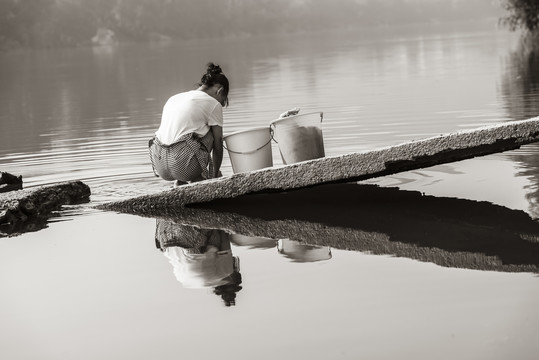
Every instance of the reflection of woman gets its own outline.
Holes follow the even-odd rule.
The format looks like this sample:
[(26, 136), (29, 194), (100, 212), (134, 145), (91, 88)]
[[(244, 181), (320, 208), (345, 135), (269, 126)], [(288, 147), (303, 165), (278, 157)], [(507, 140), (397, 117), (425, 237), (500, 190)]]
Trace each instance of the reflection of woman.
[(214, 288), (214, 293), (221, 296), (226, 306), (235, 305), (236, 293), (242, 289), (240, 285), (242, 281), (239, 271), (239, 259), (233, 256), (230, 247), (230, 235), (223, 231), (212, 229), (203, 229), (193, 226), (178, 224), (158, 218), (156, 228), (156, 243), (163, 252), (173, 267), (176, 278), (187, 288)]
[(218, 177), (223, 155), (223, 109), (228, 103), (229, 81), (217, 64), (209, 63), (197, 89), (177, 94), (168, 99), (163, 109), (160, 126), (150, 144), (150, 155), (155, 174), (168, 181), (176, 180), (176, 184), (181, 184), (191, 181), (199, 181), (204, 179)]

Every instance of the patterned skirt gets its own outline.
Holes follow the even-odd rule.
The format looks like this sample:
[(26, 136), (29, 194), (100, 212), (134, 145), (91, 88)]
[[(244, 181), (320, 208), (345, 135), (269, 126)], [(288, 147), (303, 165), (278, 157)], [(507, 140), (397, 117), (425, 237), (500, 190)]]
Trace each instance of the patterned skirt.
[(149, 141), (149, 149), (152, 166), (155, 174), (168, 181), (178, 180), (183, 182), (192, 181), (197, 181), (210, 178), (213, 171), (212, 167), (213, 163), (210, 155), (213, 147), (213, 134), (209, 130), (208, 133), (202, 137), (194, 133), (191, 133), (183, 136), (175, 143), (168, 145), (164, 145), (155, 137)]
[(200, 228), (196, 226), (178, 223), (168, 220), (158, 218), (156, 221), (155, 242), (157, 248), (164, 250), (169, 247), (180, 247), (186, 249), (188, 253), (199, 254), (206, 252), (208, 246), (213, 246), (220, 250), (230, 250), (230, 235), (221, 230)]

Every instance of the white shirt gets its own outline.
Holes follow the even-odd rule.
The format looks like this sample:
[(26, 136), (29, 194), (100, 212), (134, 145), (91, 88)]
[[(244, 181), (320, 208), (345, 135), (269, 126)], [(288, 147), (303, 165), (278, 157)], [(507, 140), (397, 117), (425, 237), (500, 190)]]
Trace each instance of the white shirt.
[(212, 125), (223, 126), (223, 109), (221, 104), (215, 99), (203, 91), (197, 90), (193, 90), (177, 94), (168, 99), (164, 106), (159, 129), (155, 133), (160, 142), (166, 145), (169, 145), (177, 141), (182, 136), (194, 132), (201, 136), (206, 135)]
[(229, 282), (225, 279), (234, 272), (234, 260), (231, 250), (226, 250), (215, 252), (199, 254), (191, 254), (181, 247), (175, 246), (165, 248), (164, 254), (169, 260), (170, 263), (173, 267), (173, 271), (178, 281), (186, 288), (203, 288), (220, 286)]

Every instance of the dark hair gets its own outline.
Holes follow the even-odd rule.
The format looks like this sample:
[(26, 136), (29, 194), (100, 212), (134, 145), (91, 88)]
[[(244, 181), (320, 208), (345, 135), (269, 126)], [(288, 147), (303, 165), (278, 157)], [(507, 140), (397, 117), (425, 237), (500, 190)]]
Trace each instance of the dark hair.
[(237, 294), (243, 287), (239, 285), (242, 283), (242, 278), (240, 273), (235, 270), (229, 277), (229, 282), (226, 284), (218, 286), (214, 288), (214, 294), (221, 296), (225, 306), (229, 307), (236, 305), (235, 301)]
[(228, 106), (229, 101), (228, 100), (229, 86), (229, 82), (227, 78), (224, 74), (220, 66), (211, 62), (207, 64), (207, 68), (206, 72), (202, 77), (199, 86), (204, 85), (210, 87), (214, 85), (218, 84), (222, 86), (225, 93), (225, 100), (223, 106)]

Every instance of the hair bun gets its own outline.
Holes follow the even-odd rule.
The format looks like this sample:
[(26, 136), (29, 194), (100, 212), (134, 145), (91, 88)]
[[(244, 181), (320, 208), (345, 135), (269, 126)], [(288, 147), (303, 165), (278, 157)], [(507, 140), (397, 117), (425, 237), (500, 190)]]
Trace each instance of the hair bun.
[(217, 75), (222, 74), (222, 70), (220, 66), (210, 62), (207, 66), (207, 74), (210, 75)]
[(196, 86), (203, 86), (210, 87), (216, 84), (221, 85), (224, 91), (225, 98), (222, 104), (224, 106), (228, 106), (228, 102), (229, 82), (227, 78), (223, 72), (220, 66), (211, 62), (207, 64), (206, 73), (202, 77), (200, 83)]

